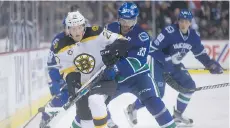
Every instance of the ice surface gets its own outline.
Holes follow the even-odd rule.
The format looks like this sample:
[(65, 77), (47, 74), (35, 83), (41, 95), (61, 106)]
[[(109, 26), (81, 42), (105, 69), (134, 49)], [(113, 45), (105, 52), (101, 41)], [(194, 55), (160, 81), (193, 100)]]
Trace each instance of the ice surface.
[[(194, 128), (229, 128), (229, 87), (225, 87), (223, 88), (201, 91), (194, 93), (193, 97), (188, 107), (185, 112), (185, 116), (192, 118), (194, 121)], [(133, 102), (136, 98), (131, 94), (123, 94), (116, 99), (112, 101), (109, 105), (114, 122), (118, 124), (120, 128), (131, 128), (128, 123), (123, 112), (124, 107)], [(197, 85), (197, 87), (217, 84), (222, 83), (229, 82), (229, 78), (228, 74), (219, 75), (215, 75), (207, 74), (203, 75), (199, 74), (200, 75), (192, 75)], [(145, 108), (138, 111), (138, 124), (133, 128), (159, 128), (154, 119), (148, 112)], [(176, 102), (177, 94), (179, 94), (167, 85), (165, 96), (163, 99), (171, 113)], [(57, 122), (55, 128), (69, 128), (68, 124), (71, 124), (75, 111), (73, 107), (69, 112), (71, 116), (69, 116), (66, 114), (61, 115)], [(41, 116), (39, 115), (25, 128), (38, 128)]]

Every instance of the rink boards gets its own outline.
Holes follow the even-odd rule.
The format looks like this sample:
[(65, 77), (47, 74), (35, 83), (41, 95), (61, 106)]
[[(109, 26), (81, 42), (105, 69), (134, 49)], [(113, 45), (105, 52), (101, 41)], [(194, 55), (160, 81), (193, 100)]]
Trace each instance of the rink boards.
[(46, 49), (38, 49), (40, 50), (18, 52), (14, 53), (0, 54), (0, 114), (0, 128), (16, 128), (22, 125), (34, 115), (36, 114), (39, 106), (43, 106), (50, 98), (49, 90), (47, 85), (48, 81), (48, 75), (46, 72), (46, 65), (48, 50)]
[[(48, 52), (48, 49), (37, 49), (39, 50), (28, 51), (24, 51), (13, 53), (6, 53), (0, 54), (0, 114), (0, 128), (15, 128), (20, 127), (28, 121), (32, 117), (37, 113), (37, 109), (45, 104), (49, 99), (51, 97), (49, 93), (48, 84), (49, 78), (47, 73), (46, 64)], [(221, 41), (203, 41), (208, 53), (211, 57), (216, 59), (225, 69), (229, 69), (229, 46), (228, 41), (223, 40)], [(186, 68), (193, 69), (188, 71), (192, 74), (203, 74), (210, 73), (206, 70), (199, 70), (204, 67), (198, 61), (194, 59), (193, 55), (190, 52), (184, 59), (183, 61), (186, 67)]]

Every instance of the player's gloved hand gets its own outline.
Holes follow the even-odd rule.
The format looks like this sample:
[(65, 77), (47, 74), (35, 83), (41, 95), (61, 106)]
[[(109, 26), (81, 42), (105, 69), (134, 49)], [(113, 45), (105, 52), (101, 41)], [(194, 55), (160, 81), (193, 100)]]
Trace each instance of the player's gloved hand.
[(113, 44), (107, 45), (105, 49), (100, 51), (102, 58), (102, 60), (107, 67), (112, 67), (115, 63), (116, 65), (117, 61), (121, 58), (119, 57), (127, 57), (128, 53), (128, 50), (131, 49), (132, 46), (128, 42), (128, 40), (120, 39), (116, 40), (112, 43)]
[(119, 57), (127, 57), (128, 55), (128, 50), (132, 48), (133, 47), (130, 43), (129, 44), (127, 39), (126, 39), (119, 39), (115, 40), (112, 44), (109, 45), (109, 49), (114, 50), (118, 52)]
[(211, 74), (222, 74), (223, 73), (223, 69), (220, 64), (216, 61), (212, 59), (211, 59), (207, 65), (206, 64), (206, 68), (210, 71)]
[(108, 67), (113, 67), (113, 65), (115, 65), (119, 59), (120, 59), (119, 54), (117, 50), (113, 50), (108, 48), (105, 49), (100, 51), (100, 55), (101, 53), (103, 63)]
[(76, 93), (81, 87), (81, 74), (78, 72), (73, 72), (69, 73), (66, 77), (66, 82), (68, 87), (68, 91), (70, 96), (70, 100), (75, 98), (76, 97)]

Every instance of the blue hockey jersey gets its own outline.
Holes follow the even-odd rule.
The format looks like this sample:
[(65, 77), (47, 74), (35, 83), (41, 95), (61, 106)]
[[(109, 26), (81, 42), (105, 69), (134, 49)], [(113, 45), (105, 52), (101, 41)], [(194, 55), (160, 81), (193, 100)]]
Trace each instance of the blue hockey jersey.
[[(118, 83), (121, 83), (130, 78), (139, 74), (146, 73), (150, 72), (149, 71), (149, 68), (147, 62), (147, 56), (149, 52), (150, 42), (150, 38), (148, 34), (138, 25), (136, 24), (133, 28), (133, 29), (129, 31), (126, 35), (122, 35), (127, 38), (133, 47), (128, 53), (128, 56), (125, 58), (121, 58), (119, 62), (116, 64), (117, 70), (118, 68), (119, 74)], [(107, 29), (115, 33), (120, 33), (120, 26), (119, 22), (114, 22), (112, 23), (107, 25)]]
[[(169, 56), (173, 63), (174, 64), (179, 64), (182, 62), (181, 61), (189, 51), (192, 51), (196, 58), (205, 66), (210, 60), (210, 59), (205, 50), (203, 45), (201, 43), (200, 36), (198, 32), (191, 28), (189, 28), (188, 32), (185, 36), (179, 29), (179, 28), (178, 24), (171, 24), (173, 25), (166, 26), (162, 31), (157, 37), (156, 39), (152, 41), (149, 54), (155, 58), (156, 59), (161, 61)], [(163, 56), (161, 53), (161, 52), (164, 54)]]

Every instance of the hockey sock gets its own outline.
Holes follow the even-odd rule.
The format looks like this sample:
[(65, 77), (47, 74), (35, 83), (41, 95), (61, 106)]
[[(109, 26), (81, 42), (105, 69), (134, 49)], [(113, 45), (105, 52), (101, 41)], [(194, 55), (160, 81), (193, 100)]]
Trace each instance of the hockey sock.
[(111, 119), (111, 115), (109, 110), (107, 108), (107, 118), (108, 120)]
[(75, 118), (72, 123), (72, 128), (81, 128), (80, 121), (79, 117), (76, 115)]
[(144, 107), (144, 106), (139, 99), (135, 99), (137, 100), (133, 103), (134, 105), (134, 109), (138, 110), (139, 109), (143, 107)]
[(177, 106), (176, 107), (177, 111), (181, 112), (182, 114), (184, 112), (191, 98), (192, 94), (187, 94), (179, 93), (177, 100)]
[(176, 128), (176, 125), (172, 117), (162, 100), (158, 97), (152, 97), (147, 99), (142, 103), (144, 103), (147, 109), (155, 118), (157, 122), (161, 127), (162, 128)]
[(47, 121), (50, 117), (47, 113), (43, 112), (42, 113), (42, 119), (45, 121)]
[(95, 127), (96, 128), (106, 128), (107, 126), (107, 108), (104, 102), (105, 101), (105, 97), (103, 95), (95, 94), (94, 95), (90, 95), (88, 99), (89, 108), (90, 108), (92, 115)]

